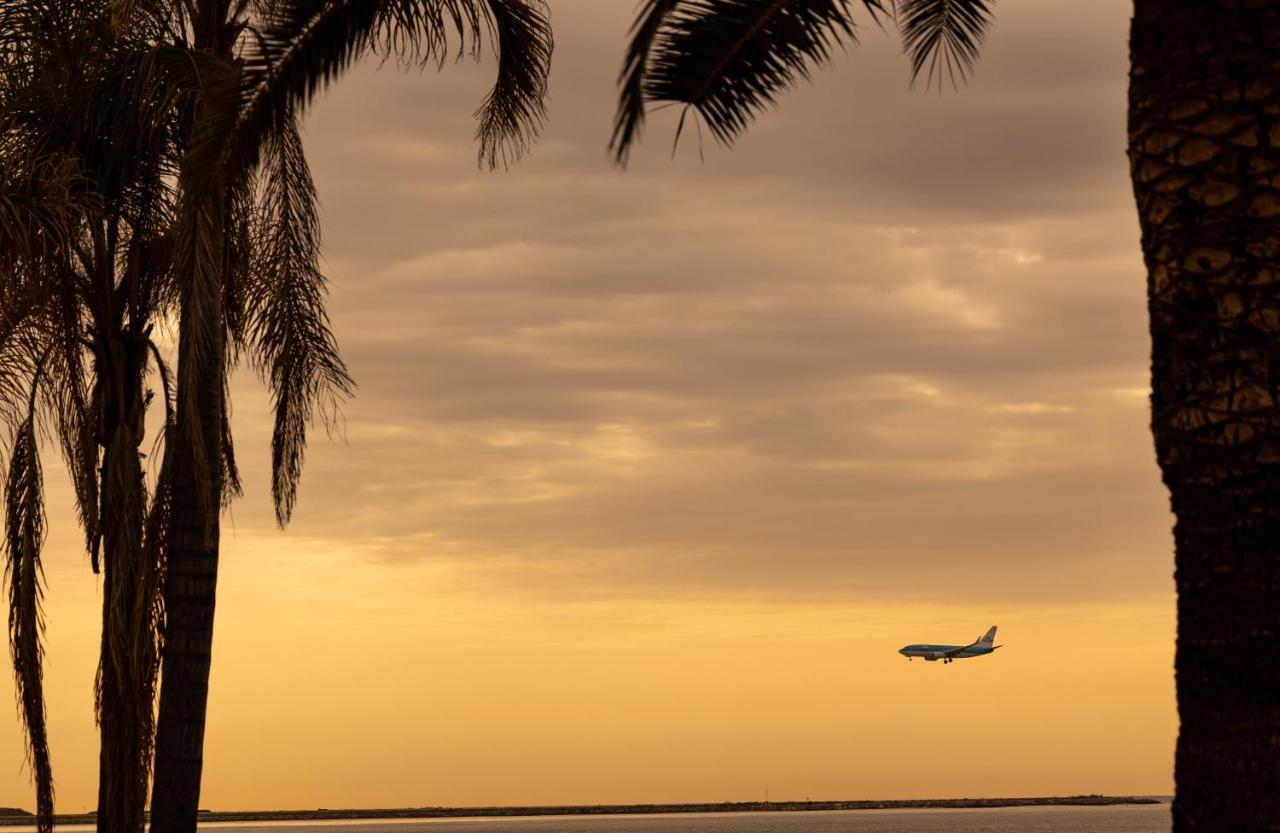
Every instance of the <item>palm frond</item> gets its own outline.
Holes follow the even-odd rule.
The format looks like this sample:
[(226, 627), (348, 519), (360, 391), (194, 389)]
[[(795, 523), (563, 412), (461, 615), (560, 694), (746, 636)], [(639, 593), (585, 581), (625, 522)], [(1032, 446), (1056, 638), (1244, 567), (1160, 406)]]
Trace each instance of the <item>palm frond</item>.
[[(163, 357), (158, 346), (153, 340), (149, 340), (148, 345), (160, 384), (162, 402), (164, 407), (163, 424), (166, 430), (176, 424), (175, 401), (172, 372)], [(163, 430), (157, 440), (161, 442), (164, 438)]]
[[(252, 167), (267, 139), (284, 129), (296, 111), (301, 111), (318, 91), (325, 88), (370, 45), (375, 30), (387, 20), (386, 0), (280, 0), (272, 5), (263, 25), (256, 30), (243, 51), (244, 70), (242, 99), (232, 141), (225, 150), (226, 157), (234, 158), (243, 170)], [(410, 46), (422, 44), (424, 37), (431, 50), (437, 49), (431, 30), (396, 29), (410, 39)], [(421, 3), (419, 14), (424, 15), (437, 4)]]
[[(85, 132), (73, 153), (90, 173), (98, 192), (114, 206), (130, 199), (139, 188), (150, 191), (178, 173), (172, 168), (184, 119), (199, 98), (209, 110), (209, 101), (227, 99), (227, 104), (234, 107), (234, 98), (221, 95), (223, 87), (235, 84), (235, 70), (228, 62), (200, 52), (163, 44), (139, 46), (113, 54), (96, 75), (94, 83), (86, 92)], [(153, 193), (144, 196), (154, 207)]]
[(316, 194), (295, 122), (291, 122), (265, 148), (262, 177), (262, 202), (267, 224), (263, 250), (247, 302), (247, 339), (253, 361), (271, 389), (275, 414), (272, 448), (272, 488), (278, 522), (284, 526), (291, 516), (305, 453), (307, 427), (317, 415), (323, 419), (333, 414), (340, 400), (350, 395), (353, 384), (337, 349), (325, 309), (326, 282), (319, 268), (319, 224), (315, 206)]
[(47, 408), (57, 419), (57, 435), (73, 486), (77, 516), (83, 531), (93, 573), (99, 572), (99, 526), (100, 488), (98, 462), (98, 419), (93, 407), (91, 386), (84, 367), (84, 347), (81, 338), (85, 328), (73, 280), (63, 280), (58, 288), (56, 315), (49, 316), (53, 341), (46, 360), (47, 374), (58, 382), (47, 387)]
[(944, 75), (953, 86), (967, 79), (979, 56), (981, 45), (992, 22), (994, 0), (902, 0), (898, 10), (898, 21), (904, 48), (910, 57), (913, 83), (924, 73), (928, 87), (936, 81), (940, 86)]
[(542, 0), (488, 0), (499, 59), (497, 81), (476, 114), (479, 121), (478, 136), (480, 161), (492, 169), (524, 154), (538, 132), (545, 116), (545, 104), (550, 65), (554, 45), (547, 7)]
[[(484, 29), (483, 0), (429, 0), (425, 2), (404, 2), (392, 0), (382, 3), (376, 14), (376, 24), (367, 41), (359, 46), (385, 58), (393, 58), (405, 67), (434, 65), (442, 69), (451, 54), (460, 59), (467, 55), (478, 58)], [(457, 40), (451, 43), (451, 36)]]
[[(230, 374), (224, 374), (223, 397), (224, 406), (222, 410), (220, 447), (222, 463), (221, 470), (221, 507), (226, 508), (243, 495), (242, 483), (236, 457), (232, 427), (231, 396), (230, 385), (231, 379)], [(229, 357), (225, 366), (230, 367), (231, 363)]]
[[(236, 499), (243, 495), (243, 490), (234, 448), (229, 411), (229, 406), (224, 412), (222, 423), (222, 438), (221, 442), (222, 456), (222, 490), (221, 503), (223, 508), (227, 507)], [(229, 396), (225, 397), (229, 402)]]
[(137, 0), (113, 0), (111, 4), (112, 8), (112, 22), (114, 27), (118, 29), (123, 29), (127, 27), (138, 5)]
[[(247, 294), (256, 288), (253, 278), (256, 251), (260, 246), (263, 222), (256, 200), (258, 185), (257, 171), (250, 170), (232, 180), (228, 187), (226, 230), (224, 236), (223, 311), (226, 333), (224, 366), (231, 367), (236, 364), (245, 341), (245, 312)], [(223, 405), (221, 423), (221, 493), (220, 504), (224, 509), (243, 493), (235, 455), (231, 425), (229, 378), (223, 384)], [(166, 369), (157, 352), (156, 359), (162, 380), (167, 386)]]
[(181, 3), (168, 3), (163, 0), (110, 0), (110, 18), (114, 32), (122, 34), (149, 35), (151, 40), (165, 38), (171, 40), (180, 19), (180, 11), (183, 7)]
[(77, 193), (82, 180), (74, 164), (68, 157), (58, 154), (38, 155), (9, 147), (3, 157), (5, 164), (0, 170), (0, 263), (11, 269), (18, 260), (25, 260), (28, 264), (56, 259), (78, 233), (87, 198)]
[[(635, 88), (641, 87), (645, 102), (682, 104), (693, 109), (720, 143), (731, 143), (760, 111), (775, 102), (779, 93), (799, 80), (808, 79), (812, 68), (826, 63), (834, 49), (856, 38), (849, 0), (679, 0), (665, 9), (658, 2), (645, 6), (634, 30), (624, 70), (622, 97), (617, 118), (613, 146), (619, 162), (625, 160), (631, 143), (636, 139), (643, 119)], [(874, 16), (885, 11), (880, 0), (862, 0)]]
[(609, 145), (619, 163), (625, 165), (632, 145), (639, 140), (646, 114), (646, 98), (645, 91), (650, 53), (667, 17), (681, 0), (645, 0), (631, 28), (631, 35), (619, 80), (620, 90), (619, 104)]
[(144, 535), (145, 547), (144, 554), (148, 561), (157, 565), (157, 579), (159, 587), (156, 594), (156, 605), (154, 609), (157, 652), (162, 652), (164, 626), (163, 593), (166, 562), (163, 554), (167, 551), (172, 513), (173, 477), (177, 427), (176, 406), (172, 372), (156, 344), (152, 341), (148, 345), (160, 383), (164, 409), (163, 426), (156, 441), (160, 461), (148, 510)]
[(40, 357), (45, 351), (53, 320), (50, 310), (57, 286), (41, 277), (32, 278), (28, 269), (22, 268), (0, 276), (0, 327), (0, 419), (11, 425), (18, 425), (25, 419), (28, 408), (29, 382), (34, 375)]
[(479, 54), (481, 36), (487, 28), (499, 53), (499, 74), (495, 86), (478, 111), (481, 161), (495, 164), (507, 156), (518, 156), (541, 123), (552, 42), (549, 24), (542, 0), (279, 0), (244, 49), (244, 85), (239, 120), (224, 155), (242, 169), (253, 166), (264, 143), (308, 104), (312, 98), (362, 54), (372, 51), (413, 63), (443, 63), (456, 39), (458, 53)]
[(37, 824), (40, 833), (52, 832), (53, 790), (43, 688), (43, 647), (44, 623), (42, 610), (43, 576), (41, 553), (45, 536), (44, 496), (35, 419), (35, 398), (33, 394), (30, 412), (14, 433), (5, 492), (5, 533), (6, 576), (9, 586), (9, 639), (14, 668), (16, 688), (27, 738), (27, 754), (36, 786)]
[(238, 363), (238, 353), (242, 349), (245, 336), (244, 312), (246, 301), (246, 290), (250, 283), (258, 239), (263, 232), (263, 222), (256, 198), (259, 190), (257, 171), (253, 170), (231, 182), (228, 198), (228, 212), (225, 237), (224, 300), (224, 314), (227, 332), (228, 367)]
[(5, 136), (20, 136), (31, 153), (74, 159), (81, 179), (104, 204), (117, 206), (131, 186), (155, 179), (137, 171), (172, 158), (170, 151), (182, 111), (178, 104), (199, 92), (201, 65), (209, 58), (173, 46), (151, 42), (131, 31), (128, 38), (111, 34), (109, 0), (59, 0), (55, 3), (6, 1), (10, 4), (46, 9), (45, 13), (30, 12), (21, 16), (28, 31), (17, 36), (12, 48), (27, 55), (18, 66), (0, 66), (0, 122)]

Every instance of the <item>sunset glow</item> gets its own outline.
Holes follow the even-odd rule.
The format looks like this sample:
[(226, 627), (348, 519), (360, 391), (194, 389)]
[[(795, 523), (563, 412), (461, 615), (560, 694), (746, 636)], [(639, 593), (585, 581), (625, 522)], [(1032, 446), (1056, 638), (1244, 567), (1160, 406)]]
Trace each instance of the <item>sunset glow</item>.
[[(897, 40), (866, 20), (858, 46), (791, 95), (729, 153), (688, 125), (671, 159), (676, 110), (658, 113), (625, 173), (606, 154), (616, 75), (634, 0), (550, 0), (557, 39), (547, 130), (528, 158), (494, 174), (476, 169), (471, 115), (492, 69), (464, 62), (422, 75), (370, 64), (346, 78), (312, 108), (305, 136), (322, 202), (333, 326), (358, 387), (329, 442), (316, 427), (292, 525), (276, 531), (270, 503), (268, 400), (252, 371), (241, 368), (233, 386), (233, 424), (246, 495), (226, 515), (202, 804), (209, 809), (570, 804), (785, 799), (1171, 793), (1174, 733), (1172, 525), (1149, 436), (1144, 276), (1124, 148), (1127, 4), (1099, 0), (1004, 3), (975, 78), (959, 92), (911, 92)], [(99, 764), (92, 703), (102, 601), (72, 513), (70, 487), (49, 453), (47, 695), (59, 811), (93, 809)], [(971, 640), (995, 623), (1005, 646), (992, 658), (949, 665), (906, 661), (895, 652), (904, 643)], [(0, 724), (0, 806), (32, 806), (17, 715)]]

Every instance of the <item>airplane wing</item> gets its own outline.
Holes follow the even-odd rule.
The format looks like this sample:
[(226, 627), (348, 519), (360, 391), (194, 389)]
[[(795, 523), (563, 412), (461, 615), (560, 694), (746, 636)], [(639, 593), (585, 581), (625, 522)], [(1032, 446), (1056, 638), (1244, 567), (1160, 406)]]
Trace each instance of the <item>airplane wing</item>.
[(956, 656), (971, 648), (978, 646), (980, 642), (974, 642), (969, 645), (955, 648), (949, 651), (943, 652), (943, 656), (948, 658)]

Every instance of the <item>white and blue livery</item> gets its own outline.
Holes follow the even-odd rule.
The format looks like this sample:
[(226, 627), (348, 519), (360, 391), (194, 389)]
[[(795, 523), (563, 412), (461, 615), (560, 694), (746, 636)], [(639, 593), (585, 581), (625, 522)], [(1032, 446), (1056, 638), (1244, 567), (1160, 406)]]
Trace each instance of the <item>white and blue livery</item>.
[(945, 663), (949, 663), (956, 659), (968, 658), (982, 656), (992, 653), (1001, 646), (993, 644), (997, 630), (997, 626), (992, 626), (982, 637), (968, 645), (948, 645), (916, 644), (903, 647), (898, 652), (910, 660), (919, 657), (931, 662), (941, 660)]

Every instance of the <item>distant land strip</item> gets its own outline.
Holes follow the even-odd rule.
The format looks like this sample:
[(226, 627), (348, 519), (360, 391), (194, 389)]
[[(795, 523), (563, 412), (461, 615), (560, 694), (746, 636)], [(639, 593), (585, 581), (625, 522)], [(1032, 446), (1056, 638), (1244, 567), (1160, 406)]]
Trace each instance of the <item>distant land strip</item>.
[[(329, 809), (254, 811), (201, 811), (199, 818), (205, 822), (280, 821), (465, 818), (668, 814), (910, 809), (970, 809), (1039, 806), (1082, 806), (1147, 805), (1164, 803), (1158, 798), (1095, 795), (1057, 797), (979, 798), (892, 800), (738, 802), (671, 804), (587, 805), (508, 807), (433, 807), (378, 809)], [(34, 819), (31, 814), (19, 810), (10, 815), (0, 815), (0, 826), (30, 825)], [(57, 815), (56, 824), (92, 824), (95, 820), (94, 814)]]

